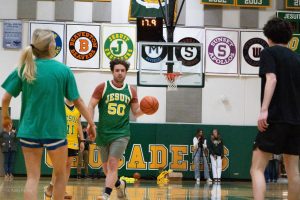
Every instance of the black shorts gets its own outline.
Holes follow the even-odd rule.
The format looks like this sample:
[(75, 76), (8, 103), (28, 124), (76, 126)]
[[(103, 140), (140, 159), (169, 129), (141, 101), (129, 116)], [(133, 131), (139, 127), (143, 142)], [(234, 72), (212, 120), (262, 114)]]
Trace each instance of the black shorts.
[(254, 149), (258, 148), (263, 151), (275, 154), (281, 154), (300, 155), (300, 125), (294, 125), (283, 123), (271, 123), (265, 132), (259, 132), (256, 137), (254, 144)]
[(76, 150), (68, 148), (68, 157), (71, 157), (79, 155), (78, 154), (78, 150)]

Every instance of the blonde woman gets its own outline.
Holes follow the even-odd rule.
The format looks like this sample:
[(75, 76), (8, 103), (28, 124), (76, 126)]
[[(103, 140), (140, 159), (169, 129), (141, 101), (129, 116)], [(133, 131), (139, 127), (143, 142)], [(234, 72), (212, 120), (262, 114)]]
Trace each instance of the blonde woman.
[(219, 182), (221, 181), (222, 165), (222, 160), (224, 156), (224, 149), (223, 142), (219, 133), (218, 129), (213, 129), (211, 136), (211, 138), (208, 142), (208, 147), (210, 154), (211, 163), (213, 178), (214, 182)]
[(63, 64), (51, 59), (55, 54), (55, 42), (53, 33), (50, 30), (36, 29), (33, 34), (32, 39), (32, 44), (26, 47), (21, 56), (19, 68), (11, 73), (1, 86), (6, 90), (2, 100), (2, 107), (3, 111), (2, 120), (4, 128), (8, 127), (11, 123), (8, 111), (12, 96), (17, 97), (22, 91), (22, 105), (18, 135), (24, 156), (27, 174), (27, 181), (25, 186), (24, 195), (24, 200), (37, 200), (39, 177), (40, 179), (40, 170), (41, 160), (43, 153), (43, 148), (46, 148), (53, 163), (54, 173), (57, 177), (53, 189), (53, 200), (60, 200), (64, 198), (66, 182), (67, 140), (66, 139), (67, 130), (66, 123), (66, 116), (64, 102), (64, 97), (73, 102), (80, 112), (86, 119), (90, 126), (90, 137), (95, 140), (95, 126), (82, 100), (79, 95), (73, 74), (70, 69)]

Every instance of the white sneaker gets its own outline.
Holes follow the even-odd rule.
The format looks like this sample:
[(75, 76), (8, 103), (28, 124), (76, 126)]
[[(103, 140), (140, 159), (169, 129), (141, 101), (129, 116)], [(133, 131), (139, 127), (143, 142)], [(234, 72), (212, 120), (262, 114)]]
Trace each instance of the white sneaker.
[(212, 181), (209, 177), (206, 181), (208, 183), (212, 183)]
[(95, 199), (98, 200), (109, 200), (109, 196), (110, 197), (108, 194), (104, 193), (103, 194), (102, 196), (99, 196)]
[(126, 181), (122, 180), (120, 180), (121, 183), (119, 187), (116, 188), (117, 194), (118, 199), (126, 200), (128, 199), (127, 196), (128, 196), (126, 190)]
[(200, 184), (200, 178), (197, 178), (196, 181), (197, 184)]

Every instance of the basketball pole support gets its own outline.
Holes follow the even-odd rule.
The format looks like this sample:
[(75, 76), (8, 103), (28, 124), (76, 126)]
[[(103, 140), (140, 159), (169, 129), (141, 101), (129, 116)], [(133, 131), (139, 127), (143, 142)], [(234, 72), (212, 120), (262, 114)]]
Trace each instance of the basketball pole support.
[[(162, 5), (161, 0), (157, 0), (159, 1), (160, 9), (162, 13), (166, 25), (167, 31), (167, 42), (173, 42), (174, 40), (174, 31), (181, 13), (185, 0), (182, 0), (182, 2), (177, 16), (175, 21), (174, 18), (175, 18), (174, 13), (176, 5), (176, 0), (165, 0), (165, 12), (163, 9)], [(168, 61), (166, 62), (167, 68), (167, 73), (173, 73), (173, 68), (174, 64), (173, 59), (173, 48), (169, 46), (167, 47), (168, 55)]]

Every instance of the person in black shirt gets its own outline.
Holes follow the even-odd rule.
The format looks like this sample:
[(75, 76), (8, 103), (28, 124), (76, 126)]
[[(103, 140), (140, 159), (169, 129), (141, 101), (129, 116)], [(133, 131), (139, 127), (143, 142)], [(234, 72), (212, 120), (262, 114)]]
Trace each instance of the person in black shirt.
[(264, 49), (261, 53), (259, 74), (261, 78), (261, 107), (258, 119), (258, 133), (254, 143), (251, 171), (254, 199), (264, 199), (266, 188), (266, 184), (264, 178), (264, 171), (272, 154), (283, 154), (288, 180), (288, 200), (299, 199), (300, 193), (300, 180), (298, 167), (300, 150), (300, 56), (286, 47), (292, 36), (291, 26), (287, 21), (277, 18), (273, 18), (267, 22), (263, 30), (265, 35), (268, 39), (269, 47)]
[(210, 155), (213, 178), (214, 182), (219, 182), (221, 181), (222, 165), (222, 160), (224, 156), (224, 147), (223, 142), (219, 133), (218, 129), (214, 128), (216, 129), (213, 129), (210, 140), (208, 140), (208, 147)]

